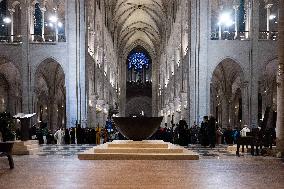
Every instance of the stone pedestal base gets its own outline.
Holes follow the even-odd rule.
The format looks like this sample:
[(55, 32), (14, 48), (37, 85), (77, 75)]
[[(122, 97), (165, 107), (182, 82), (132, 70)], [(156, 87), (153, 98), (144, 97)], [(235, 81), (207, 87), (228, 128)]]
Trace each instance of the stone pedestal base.
[(12, 153), (14, 155), (32, 155), (38, 152), (39, 150), (39, 145), (38, 140), (30, 140), (26, 141), (14, 141), (14, 143)]
[(149, 140), (143, 141), (135, 141), (119, 140), (97, 146), (77, 155), (80, 160), (198, 160), (199, 156), (198, 154), (186, 149), (185, 148), (161, 141), (153, 141)]

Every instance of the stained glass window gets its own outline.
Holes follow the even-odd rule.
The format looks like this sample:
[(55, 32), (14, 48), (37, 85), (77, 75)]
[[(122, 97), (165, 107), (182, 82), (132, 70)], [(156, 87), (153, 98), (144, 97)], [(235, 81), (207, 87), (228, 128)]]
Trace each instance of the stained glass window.
[(148, 69), (149, 67), (149, 65), (150, 61), (148, 57), (145, 53), (141, 52), (135, 52), (131, 54), (130, 55), (128, 58), (128, 68), (129, 70), (133, 69), (137, 72), (140, 72), (144, 69), (142, 68)]

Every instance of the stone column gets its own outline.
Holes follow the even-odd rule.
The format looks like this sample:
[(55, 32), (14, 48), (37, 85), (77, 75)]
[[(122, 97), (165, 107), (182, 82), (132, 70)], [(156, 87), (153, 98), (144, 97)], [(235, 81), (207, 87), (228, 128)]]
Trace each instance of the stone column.
[(127, 71), (126, 66), (127, 65), (123, 64), (124, 60), (123, 57), (120, 57), (120, 63), (121, 67), (120, 74), (120, 82), (121, 80), (120, 84), (119, 97), (120, 98), (119, 115), (123, 117), (123, 116), (127, 116), (125, 115), (126, 105), (126, 73)]
[(239, 5), (237, 4), (233, 6), (234, 10), (235, 24), (234, 23), (235, 29), (235, 34), (234, 39), (237, 39), (238, 37), (238, 23), (239, 25), (238, 18), (238, 11)]
[(248, 108), (249, 104), (248, 91), (248, 82), (244, 82), (242, 85), (242, 91), (241, 89), (242, 97), (242, 119), (241, 123), (242, 127), (244, 125), (248, 125), (248, 115), (249, 113)]
[[(245, 29), (246, 33), (245, 34), (247, 40), (251, 35), (250, 32), (251, 34), (251, 11), (252, 13), (251, 8), (251, 2), (249, 1), (247, 1), (245, 7), (246, 14), (246, 18)], [(256, 6), (258, 6), (257, 4)]]
[(230, 103), (227, 97), (224, 96), (226, 95), (222, 95), (223, 97), (223, 99), (221, 103), (222, 109), (222, 127), (224, 128), (228, 128), (229, 124), (229, 119)]
[(282, 157), (284, 154), (284, 50), (283, 52), (284, 46), (284, 1), (280, 0), (279, 3), (280, 3), (279, 12), (279, 23), (278, 28), (279, 32), (278, 47), (279, 67), (278, 71), (277, 94), (277, 124), (276, 129), (278, 130), (276, 131), (277, 137), (277, 147), (282, 153)]
[(11, 23), (10, 24), (10, 39), (12, 43), (14, 40), (14, 15), (15, 9), (8, 9), (10, 14)]
[(51, 99), (50, 102), (49, 106), (48, 104), (49, 119), (50, 129), (53, 131), (51, 132), (55, 132), (58, 128), (58, 124), (57, 126), (58, 120), (58, 107), (56, 102), (55, 99)]
[(45, 15), (46, 9), (47, 8), (43, 7), (39, 10), (41, 10), (42, 16), (42, 21), (41, 19), (42, 26), (42, 30), (41, 28), (42, 34), (42, 39), (44, 43), (45, 39)]
[[(260, 75), (261, 71), (259, 67), (259, 54), (260, 44), (258, 39), (259, 29), (259, 16), (255, 16), (252, 20), (251, 18), (250, 33), (251, 42), (250, 47), (251, 57), (249, 60), (249, 73), (250, 71), (249, 77), (244, 79), (249, 81), (249, 92), (248, 90), (249, 96), (249, 124), (248, 124), (251, 128), (255, 128), (258, 127), (258, 89), (259, 91), (258, 85), (259, 85), (258, 81), (261, 76)], [(253, 0), (253, 4), (257, 5), (252, 7), (251, 11), (251, 15), (259, 15), (259, 6), (257, 6), (259, 2), (259, 0)], [(247, 77), (247, 74), (243, 76)]]
[[(22, 77), (22, 112), (25, 113), (33, 113), (32, 110), (32, 103), (30, 85), (30, 72), (31, 74), (29, 51), (29, 41), (30, 31), (29, 29), (31, 28), (29, 24), (28, 27), (22, 27), (21, 28), (22, 40), (21, 53), (22, 61), (21, 59)], [(21, 14), (21, 23), (31, 24), (30, 22), (31, 20), (30, 15), (31, 17), (32, 8), (28, 2), (21, 4), (22, 9)]]
[[(209, 1), (198, 0), (198, 4), (195, 0), (191, 2), (191, 9), (193, 18), (191, 20), (191, 34), (190, 38), (198, 40), (192, 40), (190, 46), (191, 55), (189, 65), (189, 84), (188, 88), (190, 92), (189, 99), (188, 99), (190, 110), (190, 125), (193, 125), (194, 120), (198, 125), (201, 121), (204, 115), (208, 115), (210, 107), (209, 103), (210, 95), (210, 86), (207, 75), (208, 73), (208, 43), (209, 39), (208, 30), (209, 23), (208, 22), (208, 15)], [(195, 20), (195, 17), (200, 18)]]
[[(86, 101), (85, 78), (85, 32), (85, 28), (84, 1), (82, 0), (77, 1), (73, 0), (66, 1), (67, 5), (66, 14), (67, 21), (68, 41), (73, 42), (68, 44), (67, 49), (68, 47), (69, 56), (67, 57), (68, 65), (68, 71), (66, 74), (66, 98), (67, 123), (67, 127), (75, 126), (75, 122), (85, 124), (86, 118)], [(86, 125), (82, 125), (83, 128)]]
[(173, 109), (175, 117), (175, 122), (178, 123), (181, 118), (180, 115), (181, 115), (180, 112), (180, 107), (179, 107), (181, 102), (180, 101), (179, 97), (175, 97), (174, 100), (174, 109)]
[[(221, 40), (222, 40), (222, 26), (223, 25), (219, 24), (218, 29), (218, 39)], [(223, 10), (223, 7), (221, 4), (220, 9), (220, 14)]]
[(271, 12), (271, 7), (274, 5), (272, 4), (267, 1), (267, 3), (265, 7), (267, 11), (266, 25), (267, 27), (266, 32), (267, 30), (267, 39), (269, 39), (270, 35), (270, 17), (269, 19)]
[(55, 22), (55, 42), (58, 42), (59, 38), (58, 33), (58, 22)]
[(181, 115), (182, 119), (186, 120), (189, 125), (189, 118), (187, 114), (188, 113), (187, 110), (187, 94), (186, 92), (182, 92), (180, 93), (181, 99)]
[(94, 94), (90, 94), (92, 95), (89, 95), (89, 99), (88, 112), (88, 127), (95, 127), (96, 125), (96, 96)]
[(35, 6), (29, 6), (29, 30), (30, 40), (33, 41), (34, 41), (34, 20)]

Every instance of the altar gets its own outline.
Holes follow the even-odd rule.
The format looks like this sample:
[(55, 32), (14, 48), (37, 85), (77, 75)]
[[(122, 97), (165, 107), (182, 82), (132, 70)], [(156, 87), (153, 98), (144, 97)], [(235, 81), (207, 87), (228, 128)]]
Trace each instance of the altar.
[(120, 132), (123, 135), (130, 140), (116, 140), (92, 148), (84, 152), (78, 154), (78, 158), (81, 160), (198, 160), (200, 156), (196, 153), (183, 147), (159, 140), (148, 140), (159, 128), (163, 118), (161, 117), (116, 117), (112, 120), (114, 120), (116, 127)]

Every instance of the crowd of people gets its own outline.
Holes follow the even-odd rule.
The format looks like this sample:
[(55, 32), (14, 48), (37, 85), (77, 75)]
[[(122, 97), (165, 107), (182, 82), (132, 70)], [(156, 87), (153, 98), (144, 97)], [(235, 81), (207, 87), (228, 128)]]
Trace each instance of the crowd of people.
[[(187, 146), (190, 144), (200, 144), (205, 147), (214, 148), (216, 144), (236, 144), (238, 137), (243, 136), (242, 132), (250, 132), (247, 127), (241, 128), (237, 128), (232, 129), (231, 127), (226, 128), (222, 128), (216, 124), (216, 119), (212, 116), (204, 116), (203, 120), (199, 126), (194, 123), (190, 128), (187, 124), (185, 120), (180, 120), (178, 124), (173, 124), (173, 123), (169, 126), (165, 123), (165, 127), (160, 127), (154, 135), (149, 139), (156, 140), (162, 140), (166, 142), (169, 142), (183, 146)], [(94, 128), (81, 128), (79, 124), (75, 127), (69, 128), (58, 128), (54, 133), (49, 130), (46, 124), (42, 123), (39, 127), (34, 126), (30, 128), (30, 139), (38, 139), (40, 144), (100, 144), (114, 140), (126, 139), (116, 130), (115, 126), (109, 129), (106, 125), (103, 129), (98, 125)], [(269, 136), (275, 135), (275, 129), (273, 130), (269, 129)], [(21, 134), (17, 132), (18, 137)], [(270, 138), (266, 140), (271, 140)]]
[[(236, 144), (239, 137), (247, 135), (242, 133), (249, 133), (251, 132), (246, 125), (242, 128), (236, 127), (234, 129), (231, 127), (226, 128), (222, 128), (216, 123), (216, 119), (212, 116), (204, 116), (203, 120), (199, 126), (194, 123), (193, 126), (189, 127), (186, 122), (182, 120), (177, 124), (173, 124), (169, 128), (166, 124), (165, 128), (160, 128), (157, 132), (152, 138), (153, 139), (163, 140), (169, 142), (183, 146), (187, 146), (190, 144), (200, 144), (205, 147), (209, 147), (214, 148), (218, 144), (228, 144), (226, 145)], [(256, 129), (258, 129), (262, 135), (265, 145), (271, 143), (271, 139), (275, 144), (276, 135), (275, 128), (270, 128), (268, 129), (264, 127), (261, 127)]]
[(228, 144), (234, 143), (232, 141), (234, 134), (233, 132), (228, 132), (231, 131), (227, 129), (225, 130), (221, 129), (221, 128), (216, 126), (216, 121), (214, 117), (210, 117), (208, 120), (208, 116), (205, 116), (203, 121), (200, 127), (194, 123), (192, 127), (188, 126), (185, 120), (180, 120), (178, 124), (173, 124), (169, 128), (166, 124), (165, 128), (160, 128), (157, 133), (153, 137), (153, 139), (157, 139), (162, 140), (183, 146), (187, 146), (189, 144), (200, 144), (203, 146), (215, 147), (216, 143), (221, 144), (227, 143)]
[[(38, 139), (40, 144), (99, 144), (104, 143), (109, 141), (123, 139), (122, 135), (118, 132), (115, 128), (111, 129), (106, 128), (102, 128), (98, 126), (95, 128), (82, 128), (79, 124), (75, 127), (69, 128), (58, 128), (53, 134), (52, 131), (48, 129), (47, 124), (42, 123), (39, 127), (35, 125), (30, 128), (30, 139)], [(16, 136), (20, 137), (20, 133)]]

